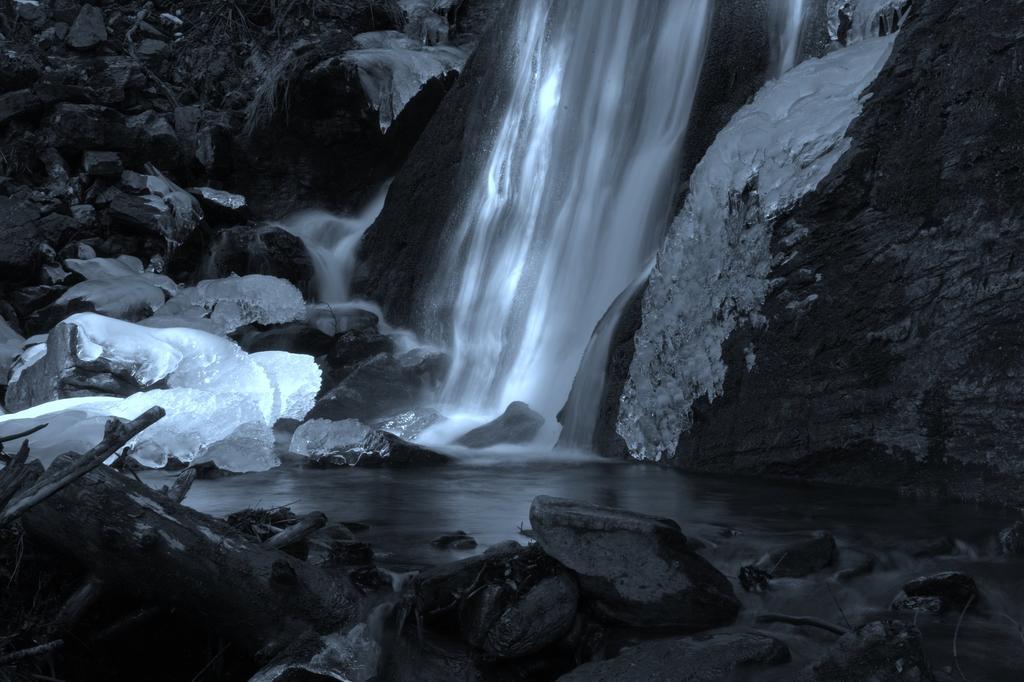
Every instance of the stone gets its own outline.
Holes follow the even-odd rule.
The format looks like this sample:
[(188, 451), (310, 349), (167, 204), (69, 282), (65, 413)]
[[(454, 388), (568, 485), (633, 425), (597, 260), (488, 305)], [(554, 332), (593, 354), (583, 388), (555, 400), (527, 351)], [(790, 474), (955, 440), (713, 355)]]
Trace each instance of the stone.
[(445, 417), (432, 408), (416, 408), (374, 423), (377, 429), (391, 433), (406, 440), (414, 439), (427, 429), (445, 420)]
[(68, 103), (64, 102), (56, 105), (49, 121), (49, 126), (54, 136), (54, 143), (58, 148), (82, 151), (99, 148), (117, 151), (125, 151), (133, 148), (135, 141), (134, 136), (126, 126), (124, 116), (115, 110), (101, 105)]
[(380, 353), (360, 363), (342, 379), (340, 383), (321, 397), (309, 415), (310, 418), (346, 419), (354, 418), (370, 422), (416, 407), (424, 401), (443, 376), (448, 361), (444, 354), (417, 349), (397, 356), (390, 353)]
[(916, 558), (923, 558), (940, 556), (953, 554), (956, 550), (956, 543), (955, 539), (949, 536), (943, 536), (934, 538), (926, 538), (910, 542), (906, 548), (907, 553)]
[(895, 611), (909, 611), (936, 614), (941, 614), (947, 610), (947, 605), (944, 599), (940, 597), (929, 596), (919, 597), (909, 597), (905, 596), (898, 596), (893, 602), (890, 608)]
[(231, 154), (232, 144), (230, 131), (222, 126), (214, 125), (201, 128), (197, 134), (195, 156), (196, 160), (212, 175), (221, 175), (229, 171), (232, 165)]
[[(238, 225), (219, 232), (209, 248), (204, 266), (204, 277), (226, 277), (233, 273), (241, 276), (255, 274), (275, 276), (288, 280), (307, 296), (312, 293), (312, 285), (315, 279), (315, 270), (312, 259), (300, 238), (276, 226), (262, 226)], [(200, 199), (200, 204), (205, 208), (210, 204)], [(222, 215), (215, 210), (211, 216)]]
[(245, 196), (207, 187), (194, 187), (187, 189), (190, 193), (196, 196), (208, 217), (225, 222), (243, 222), (248, 219), (248, 205)]
[(959, 611), (977, 602), (978, 596), (977, 585), (972, 577), (964, 573), (949, 571), (915, 579), (908, 582), (903, 586), (903, 593), (910, 597), (932, 597), (941, 599), (947, 607)]
[(169, 120), (169, 116), (157, 113), (153, 110), (149, 110), (127, 118), (125, 122), (130, 134), (135, 138), (138, 148), (144, 151), (144, 160), (161, 168), (174, 168), (178, 166), (181, 160), (181, 153), (177, 136)]
[(142, 40), (135, 49), (136, 55), (143, 61), (147, 63), (151, 63), (159, 61), (168, 51), (169, 47), (165, 41), (151, 38), (147, 38)]
[(13, 4), (15, 9), (16, 16), (21, 20), (38, 29), (46, 23), (47, 17), (46, 10), (41, 4), (39, 0), (14, 0)]
[(806, 576), (833, 565), (837, 561), (838, 553), (834, 537), (827, 532), (805, 541), (797, 542), (769, 553), (757, 561), (757, 567), (767, 572), (774, 578), (797, 578)]
[(12, 281), (30, 276), (34, 270), (36, 259), (35, 248), (40, 238), (37, 222), (41, 217), (41, 212), (31, 203), (9, 197), (0, 197), (0, 234), (4, 235), (0, 243), (0, 280)]
[(619, 509), (591, 505), (560, 498), (538, 496), (531, 505), (530, 520), (540, 548), (578, 575), (582, 592), (592, 604), (595, 613), (611, 621), (637, 627), (670, 627), (693, 631), (729, 624), (734, 621), (741, 607), (727, 578), (689, 547), (686, 538), (674, 521)]
[(26, 51), (5, 49), (0, 51), (0, 93), (6, 93), (35, 85), (42, 71), (42, 66), (37, 59)]
[(439, 549), (471, 550), (477, 547), (477, 543), (475, 539), (463, 531), (456, 531), (455, 533), (443, 535), (431, 541), (431, 545)]
[(86, 151), (83, 156), (83, 168), (88, 175), (92, 177), (119, 177), (124, 170), (120, 155), (115, 152)]
[(999, 541), (1003, 553), (1012, 556), (1024, 556), (1024, 521), (1019, 520), (1009, 527), (1002, 530), (999, 534)]
[(757, 633), (722, 633), (651, 641), (624, 649), (620, 654), (611, 659), (586, 663), (558, 678), (559, 682), (618, 682), (628, 680), (643, 680), (653, 682), (705, 682), (755, 678), (758, 669), (790, 661), (789, 647), (777, 639)]
[(500, 444), (516, 444), (529, 442), (533, 440), (544, 423), (544, 418), (524, 403), (519, 401), (514, 401), (508, 405), (502, 415), (488, 423), (474, 429), (465, 434), (456, 440), (455, 444), (471, 448), (484, 448)]
[(106, 41), (108, 37), (104, 16), (102, 10), (94, 6), (87, 4), (82, 7), (70, 28), (67, 38), (68, 45), (74, 49), (81, 50), (89, 50)]
[(265, 326), (261, 325), (247, 325), (237, 330), (232, 334), (232, 338), (247, 352), (273, 351), (283, 351), (306, 354), (316, 356), (326, 353), (334, 344), (334, 339), (303, 321)]
[(22, 318), (28, 318), (32, 313), (56, 300), (66, 291), (67, 287), (56, 285), (39, 285), (17, 289), (10, 295), (10, 302)]
[(936, 679), (925, 656), (921, 635), (915, 626), (898, 621), (873, 621), (857, 628), (852, 632), (842, 636), (822, 659), (808, 667), (799, 678), (802, 682), (832, 682), (838, 680), (871, 680), (875, 682), (932, 682)]
[(81, 9), (81, 4), (79, 0), (50, 0), (50, 7), (51, 14), (55, 21), (71, 24), (75, 21)]
[(21, 115), (38, 111), (43, 105), (42, 99), (31, 90), (27, 89), (0, 94), (0, 125), (4, 124), (8, 121), (16, 117)]
[[(512, 588), (507, 584), (492, 583), (471, 593), (462, 603), (459, 614), (464, 638), (471, 644), (498, 658), (509, 659), (536, 654), (566, 635), (572, 626), (577, 613), (579, 594), (575, 580), (568, 572), (561, 571), (542, 578), (537, 583)], [(514, 581), (520, 578), (514, 573), (508, 577)]]
[(337, 467), (352, 466), (375, 467), (408, 467), (441, 465), (451, 462), (450, 457), (416, 444), (405, 441), (392, 434), (376, 431), (354, 419), (335, 421), (320, 419), (310, 419), (301, 425), (293, 432), (289, 452), (308, 458), (308, 465), (316, 467)]

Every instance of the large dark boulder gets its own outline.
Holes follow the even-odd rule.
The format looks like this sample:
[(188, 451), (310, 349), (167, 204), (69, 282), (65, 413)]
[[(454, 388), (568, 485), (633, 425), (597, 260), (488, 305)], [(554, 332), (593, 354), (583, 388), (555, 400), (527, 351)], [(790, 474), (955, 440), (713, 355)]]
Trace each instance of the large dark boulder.
[[(1024, 437), (1024, 355), (1010, 351), (1024, 332), (1024, 263), (1015, 255), (1024, 249), (1024, 187), (1017, 178), (1024, 141), (1020, 102), (1024, 100), (1024, 79), (1008, 79), (1024, 43), (1018, 19), (1024, 8), (1022, 0), (967, 6), (954, 0), (932, 0), (915, 6), (857, 119), (847, 133), (853, 144), (822, 183), (776, 224), (771, 250), (774, 266), (768, 277), (775, 283), (761, 310), (767, 324), (736, 329), (721, 352), (728, 368), (721, 396), (694, 403), (692, 429), (678, 440), (678, 463), (697, 471), (781, 477), (883, 487), (915, 495), (950, 496), (1012, 504), (1024, 501), (1024, 462), (1019, 445)], [(748, 372), (744, 349), (753, 346), (756, 366)], [(812, 306), (789, 306), (814, 295)], [(787, 238), (803, 235), (790, 249)]]
[(754, 675), (759, 668), (788, 662), (791, 658), (788, 648), (783, 642), (765, 635), (753, 633), (724, 633), (653, 641), (627, 648), (617, 656), (608, 660), (586, 663), (559, 678), (559, 682), (619, 682), (627, 680), (643, 680), (647, 682), (712, 682), (738, 679), (739, 675)]
[(457, 439), (455, 444), (471, 448), (484, 448), (500, 444), (512, 444), (527, 443), (534, 439), (544, 423), (543, 416), (531, 409), (525, 402), (513, 401), (499, 417), (479, 427), (473, 429)]
[(40, 238), (37, 223), (42, 214), (33, 204), (7, 197), (0, 197), (0, 234), (4, 235), (0, 243), (0, 280), (12, 281), (26, 277), (32, 272), (38, 261), (36, 249)]
[(578, 575), (582, 591), (596, 613), (612, 621), (634, 626), (671, 627), (694, 631), (732, 623), (740, 608), (729, 580), (692, 549), (674, 521), (618, 509), (590, 505), (559, 498), (540, 496), (533, 501), (530, 511), (531, 524), (542, 549)]
[(321, 397), (308, 415), (310, 419), (323, 418), (335, 420), (354, 418), (369, 422), (387, 417), (421, 405), (443, 376), (448, 361), (443, 354), (415, 350), (399, 355), (380, 353), (360, 363), (342, 379), (340, 383)]

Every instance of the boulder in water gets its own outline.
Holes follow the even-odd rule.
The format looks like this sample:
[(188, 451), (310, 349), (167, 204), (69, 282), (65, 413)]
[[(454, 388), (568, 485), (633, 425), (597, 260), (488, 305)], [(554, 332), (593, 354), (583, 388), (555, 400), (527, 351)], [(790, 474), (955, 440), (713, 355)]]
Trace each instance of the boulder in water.
[(769, 553), (758, 561), (757, 567), (767, 572), (774, 578), (794, 578), (803, 577), (833, 565), (837, 559), (838, 552), (834, 537), (829, 532), (819, 534), (811, 539), (791, 544)]
[(293, 434), (290, 449), (292, 453), (307, 457), (311, 465), (323, 467), (342, 466), (416, 466), (446, 464), (452, 458), (386, 433), (377, 431), (354, 419), (335, 421), (324, 419), (311, 419), (298, 427)]
[(618, 509), (596, 506), (559, 498), (539, 496), (531, 504), (530, 521), (542, 549), (579, 576), (582, 593), (591, 601), (595, 612), (612, 621), (639, 627), (673, 627), (696, 631), (733, 622), (740, 608), (729, 580), (689, 546), (675, 521)]
[(432, 426), (447, 419), (433, 408), (416, 408), (377, 422), (375, 426), (380, 430), (390, 433), (407, 440), (415, 438), (421, 433)]
[(310, 414), (310, 418), (344, 419), (353, 418), (369, 422), (411, 409), (421, 404), (443, 376), (447, 361), (444, 354), (417, 349), (400, 355), (380, 353), (360, 363), (335, 387), (321, 397)]
[(742, 670), (785, 663), (791, 659), (788, 647), (777, 639), (757, 633), (722, 633), (652, 641), (627, 648), (617, 656), (608, 660), (587, 663), (559, 678), (559, 682), (618, 682), (622, 680), (669, 680), (706, 681), (735, 679)]
[(894, 601), (893, 608), (897, 610), (924, 610), (934, 612), (943, 612), (949, 609), (960, 611), (976, 601), (978, 597), (977, 585), (972, 577), (963, 573), (950, 571), (914, 579), (905, 584), (902, 591)]
[(517, 444), (529, 442), (534, 439), (544, 422), (544, 417), (531, 409), (526, 403), (516, 401), (509, 404), (505, 411), (497, 418), (488, 423), (474, 429), (465, 434), (455, 441), (455, 444), (471, 448), (484, 448), (500, 444)]
[(826, 656), (808, 668), (800, 679), (806, 682), (831, 682), (835, 680), (876, 680), (880, 682), (896, 682), (900, 681), (927, 682), (936, 680), (924, 653), (921, 635), (915, 626), (898, 621), (875, 621), (866, 624), (841, 637)]
[(250, 324), (238, 329), (231, 336), (246, 352), (255, 352), (273, 350), (292, 352), (318, 356), (327, 352), (333, 347), (334, 339), (304, 321), (296, 321), (271, 325)]
[(232, 275), (265, 275), (282, 278), (292, 283), (307, 296), (312, 293), (312, 285), (315, 275), (313, 263), (301, 239), (280, 228), (272, 226), (255, 227), (248, 225), (238, 225), (219, 232), (204, 265), (206, 277), (226, 277)]

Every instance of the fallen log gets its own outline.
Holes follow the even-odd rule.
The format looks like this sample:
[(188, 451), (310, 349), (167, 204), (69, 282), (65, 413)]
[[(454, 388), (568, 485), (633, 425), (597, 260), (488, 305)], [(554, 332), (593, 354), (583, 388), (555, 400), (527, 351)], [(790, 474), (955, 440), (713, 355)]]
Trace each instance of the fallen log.
[[(308, 635), (332, 632), (353, 619), (358, 595), (345, 576), (334, 575), (267, 546), (255, 543), (223, 522), (176, 503), (167, 496), (103, 465), (92, 469), (21, 515), (22, 526), (29, 537), (77, 560), (99, 580), (147, 607), (164, 607), (191, 615), (196, 621), (227, 638), (262, 662), (270, 659), (291, 642)], [(73, 467), (76, 458), (64, 455), (54, 462), (56, 466)]]

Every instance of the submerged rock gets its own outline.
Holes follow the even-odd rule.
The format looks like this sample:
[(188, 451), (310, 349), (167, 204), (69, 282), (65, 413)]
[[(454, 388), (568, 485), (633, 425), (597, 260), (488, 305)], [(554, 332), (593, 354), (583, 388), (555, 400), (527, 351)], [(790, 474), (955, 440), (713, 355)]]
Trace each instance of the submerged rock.
[(559, 498), (538, 496), (531, 505), (530, 520), (538, 542), (544, 551), (577, 574), (584, 596), (590, 600), (596, 613), (615, 622), (641, 627), (673, 627), (689, 630), (700, 630), (733, 622), (741, 607), (727, 578), (689, 547), (686, 539), (674, 521), (618, 509), (590, 505)]
[(866, 624), (841, 637), (826, 656), (808, 668), (800, 679), (804, 682), (833, 682), (837, 680), (872, 680), (878, 682), (930, 682), (936, 680), (923, 651), (921, 634), (915, 626), (897, 621), (875, 621)]
[(837, 561), (838, 551), (834, 538), (830, 533), (824, 532), (812, 539), (795, 543), (771, 552), (760, 559), (757, 564), (758, 568), (767, 572), (774, 578), (797, 578), (806, 576), (833, 565)]
[(424, 431), (432, 426), (446, 420), (444, 416), (430, 408), (417, 408), (380, 421), (375, 424), (377, 428), (407, 440), (415, 438)]
[(497, 418), (488, 423), (474, 429), (457, 439), (455, 444), (471, 448), (484, 448), (503, 443), (516, 444), (529, 442), (534, 439), (544, 422), (544, 418), (523, 402), (516, 401), (509, 404), (505, 411)]
[(477, 543), (475, 539), (463, 531), (457, 531), (452, 534), (443, 535), (431, 541), (431, 545), (439, 549), (469, 550), (477, 547)]
[(789, 648), (782, 642), (769, 636), (753, 633), (724, 633), (653, 641), (628, 648), (612, 659), (587, 663), (560, 677), (558, 682), (619, 682), (627, 680), (643, 680), (653, 682), (706, 682), (733, 680), (744, 671), (752, 669), (748, 674), (753, 675), (757, 667), (781, 664), (790, 661)]

